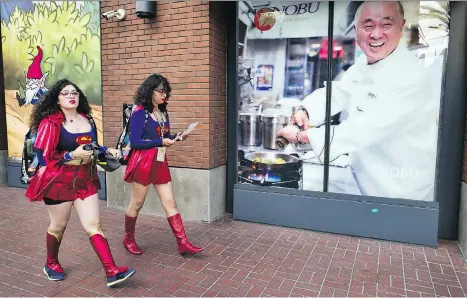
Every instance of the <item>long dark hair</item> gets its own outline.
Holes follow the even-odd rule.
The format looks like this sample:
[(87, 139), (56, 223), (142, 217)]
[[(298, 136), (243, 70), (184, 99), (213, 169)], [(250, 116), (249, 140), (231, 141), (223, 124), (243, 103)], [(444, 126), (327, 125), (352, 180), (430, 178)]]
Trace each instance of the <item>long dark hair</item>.
[(77, 85), (67, 79), (63, 79), (58, 81), (46, 92), (38, 103), (34, 107), (32, 113), (30, 117), (30, 127), (32, 131), (36, 131), (42, 119), (59, 111), (62, 112), (59, 104), (58, 103), (58, 97), (60, 93), (66, 86), (71, 85), (76, 89), (79, 94), (79, 103), (77, 109), (77, 113), (83, 113), (86, 115), (90, 115), (91, 111), (91, 108), (86, 97), (82, 91)]
[[(155, 89), (163, 91), (166, 95), (166, 99), (168, 100), (170, 96), (172, 90), (170, 84), (166, 78), (159, 74), (153, 74), (148, 77), (145, 80), (140, 86), (136, 92), (134, 99), (134, 103), (138, 105), (142, 105), (147, 112), (151, 113), (154, 109), (154, 104), (152, 100), (153, 92)], [(167, 103), (163, 103), (158, 105), (158, 109), (162, 112), (166, 113), (167, 109), (166, 110)]]

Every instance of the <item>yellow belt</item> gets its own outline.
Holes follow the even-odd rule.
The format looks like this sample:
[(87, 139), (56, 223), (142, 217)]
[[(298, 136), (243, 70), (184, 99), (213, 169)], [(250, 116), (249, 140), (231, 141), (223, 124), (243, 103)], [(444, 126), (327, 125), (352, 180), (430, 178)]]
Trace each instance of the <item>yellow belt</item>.
[(91, 160), (87, 161), (80, 159), (73, 159), (75, 160), (71, 160), (64, 163), (64, 164), (71, 165), (83, 165), (91, 162)]

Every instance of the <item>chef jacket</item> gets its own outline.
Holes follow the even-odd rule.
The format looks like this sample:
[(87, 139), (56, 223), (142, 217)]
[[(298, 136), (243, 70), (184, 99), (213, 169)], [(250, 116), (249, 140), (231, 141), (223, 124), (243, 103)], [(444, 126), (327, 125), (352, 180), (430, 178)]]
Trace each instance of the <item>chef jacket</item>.
[[(430, 82), (424, 67), (418, 65), (416, 57), (401, 43), (393, 52), (384, 59), (374, 64), (368, 64), (365, 55), (360, 56), (339, 81), (332, 82), (331, 105), (331, 116), (343, 111), (347, 114), (344, 121), (330, 129), (330, 161), (348, 153), (351, 166), (362, 195), (432, 201), (434, 194), (435, 171), (437, 140), (437, 117), (440, 94), (432, 94), (430, 86), (441, 82)], [(318, 126), (325, 121), (326, 88), (321, 88), (304, 98), (302, 104), (308, 111), (311, 125)], [(320, 160), (324, 160), (325, 126), (307, 129), (307, 134), (314, 152), (319, 156)]]

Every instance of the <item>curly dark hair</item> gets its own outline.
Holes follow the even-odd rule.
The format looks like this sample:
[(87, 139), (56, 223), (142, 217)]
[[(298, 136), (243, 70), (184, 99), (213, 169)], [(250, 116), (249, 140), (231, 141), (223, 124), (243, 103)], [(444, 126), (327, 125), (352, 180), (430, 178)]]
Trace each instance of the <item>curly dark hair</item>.
[[(134, 97), (134, 103), (138, 105), (142, 105), (147, 112), (151, 113), (154, 109), (154, 104), (152, 99), (153, 91), (157, 89), (163, 91), (166, 95), (167, 101), (170, 97), (170, 94), (172, 90), (170, 84), (166, 78), (159, 74), (153, 74), (148, 77), (145, 80), (138, 89)], [(158, 104), (158, 109), (164, 113), (167, 111), (166, 107), (168, 103)]]
[(60, 93), (66, 86), (71, 85), (76, 88), (76, 89), (79, 94), (79, 103), (77, 109), (77, 113), (83, 113), (86, 115), (90, 115), (91, 111), (91, 108), (86, 97), (82, 91), (77, 85), (67, 79), (63, 79), (56, 82), (43, 96), (40, 100), (34, 107), (32, 113), (30, 117), (30, 127), (32, 131), (36, 131), (40, 123), (45, 117), (53, 114), (58, 111), (62, 112), (59, 104), (58, 103), (58, 97)]

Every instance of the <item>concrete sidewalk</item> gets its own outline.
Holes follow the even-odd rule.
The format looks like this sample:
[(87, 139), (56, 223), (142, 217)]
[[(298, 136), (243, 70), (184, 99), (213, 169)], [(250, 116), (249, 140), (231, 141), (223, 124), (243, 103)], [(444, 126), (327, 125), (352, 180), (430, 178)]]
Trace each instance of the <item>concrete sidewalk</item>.
[(186, 231), (191, 242), (207, 247), (199, 256), (185, 259), (177, 254), (175, 240), (165, 218), (142, 215), (137, 224), (137, 241), (145, 251), (144, 255), (136, 256), (130, 255), (121, 244), (124, 226), (123, 211), (106, 207), (105, 202), (101, 203), (102, 223), (117, 264), (136, 268), (137, 272), (133, 279), (117, 288), (110, 289), (105, 286), (104, 272), (74, 211), (62, 242), (59, 258), (67, 276), (63, 282), (48, 281), (42, 272), (45, 261), (45, 235), (49, 220), (45, 206), (42, 202), (30, 203), (24, 196), (24, 189), (0, 187), (0, 296), (123, 296), (127, 297), (156, 296), (236, 296), (294, 296), (336, 296), (399, 296), (420, 297), (447, 296), (458, 297), (467, 294), (467, 266), (454, 242), (440, 241), (438, 249), (278, 227), (235, 221), (226, 216), (211, 224), (185, 222)]

